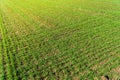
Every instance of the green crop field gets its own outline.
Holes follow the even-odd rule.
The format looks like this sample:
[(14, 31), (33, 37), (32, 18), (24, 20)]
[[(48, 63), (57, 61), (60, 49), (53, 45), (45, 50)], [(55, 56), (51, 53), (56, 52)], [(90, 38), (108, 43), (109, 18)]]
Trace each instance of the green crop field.
[(0, 0), (0, 80), (119, 80), (120, 78), (120, 0)]

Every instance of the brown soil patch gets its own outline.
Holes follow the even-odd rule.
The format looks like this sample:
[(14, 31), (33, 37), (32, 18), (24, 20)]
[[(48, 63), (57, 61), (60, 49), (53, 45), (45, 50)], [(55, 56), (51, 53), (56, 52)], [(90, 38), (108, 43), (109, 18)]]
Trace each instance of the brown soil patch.
[(109, 80), (109, 77), (107, 76), (101, 76), (101, 80)]

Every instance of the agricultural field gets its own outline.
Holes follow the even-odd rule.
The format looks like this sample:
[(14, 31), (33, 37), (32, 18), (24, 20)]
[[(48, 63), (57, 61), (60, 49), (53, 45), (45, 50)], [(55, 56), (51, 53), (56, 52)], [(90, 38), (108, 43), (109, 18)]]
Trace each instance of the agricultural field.
[(120, 78), (120, 0), (0, 0), (0, 80), (119, 80)]

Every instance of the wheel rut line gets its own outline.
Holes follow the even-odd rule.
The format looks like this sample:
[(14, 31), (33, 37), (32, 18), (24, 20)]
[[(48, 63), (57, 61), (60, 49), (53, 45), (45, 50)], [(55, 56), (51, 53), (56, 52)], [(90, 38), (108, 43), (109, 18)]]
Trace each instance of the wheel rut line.
[[(0, 59), (1, 57), (0, 64), (1, 64), (0, 67), (1, 67), (0, 70), (1, 70), (0, 75), (0, 79), (4, 80), (5, 78), (5, 73), (4, 69), (5, 71), (4, 64), (4, 58), (3, 51), (3, 47), (1, 44), (0, 48), (1, 52), (0, 53)], [(1, 8), (1, 3), (0, 5), (0, 23), (1, 21), (0, 25), (1, 37), (2, 38), (2, 28), (1, 30), (2, 26), (2, 21)], [(2, 39), (1, 42), (0, 43), (2, 44)], [(1, 77), (1, 75), (2, 75), (2, 76)]]
[(9, 49), (7, 45), (8, 45), (8, 40), (7, 42), (8, 38), (7, 40), (8, 37), (6, 33), (7, 32), (7, 28), (6, 30), (4, 26), (3, 15), (2, 16), (3, 13), (1, 9), (1, 28), (0, 26), (2, 35), (2, 42), (3, 50), (4, 62), (3, 60), (4, 64), (3, 63), (4, 67), (4, 79), (6, 80), (10, 79), (11, 80), (15, 79), (11, 76), (13, 76), (12, 68), (14, 68), (12, 66), (10, 52), (9, 54)]

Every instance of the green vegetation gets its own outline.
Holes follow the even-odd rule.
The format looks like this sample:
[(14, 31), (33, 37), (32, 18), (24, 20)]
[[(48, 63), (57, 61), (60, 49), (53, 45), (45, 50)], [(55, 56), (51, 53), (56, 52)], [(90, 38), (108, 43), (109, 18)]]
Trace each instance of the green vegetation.
[(0, 80), (102, 80), (113, 79), (115, 80), (120, 79), (120, 0), (0, 0)]

